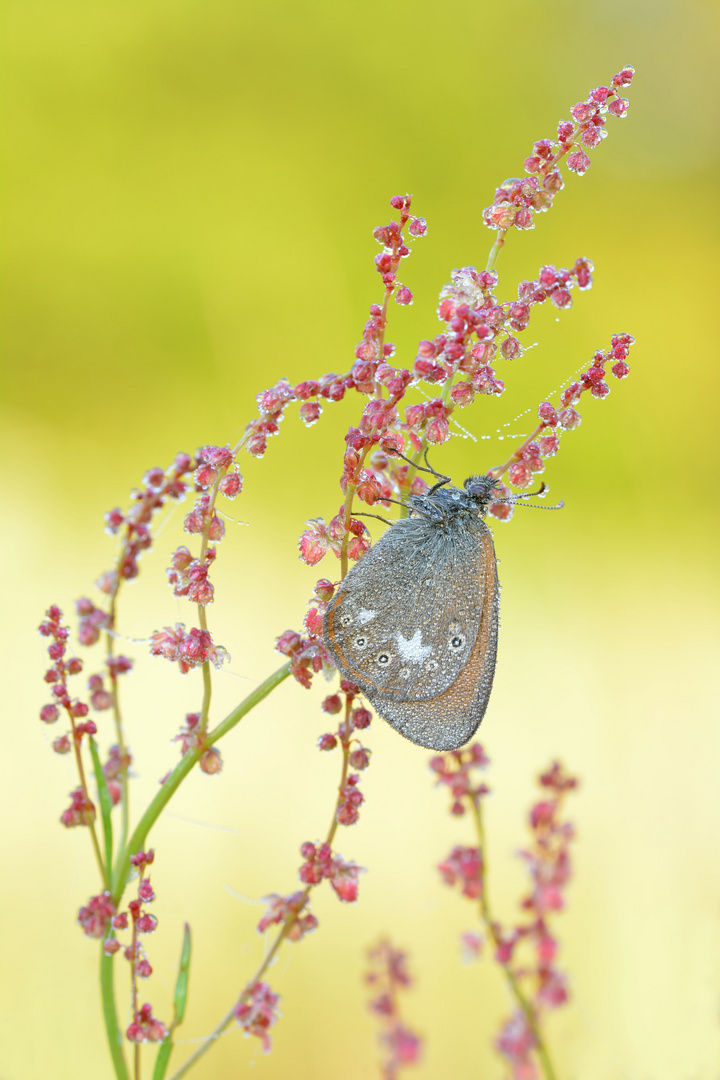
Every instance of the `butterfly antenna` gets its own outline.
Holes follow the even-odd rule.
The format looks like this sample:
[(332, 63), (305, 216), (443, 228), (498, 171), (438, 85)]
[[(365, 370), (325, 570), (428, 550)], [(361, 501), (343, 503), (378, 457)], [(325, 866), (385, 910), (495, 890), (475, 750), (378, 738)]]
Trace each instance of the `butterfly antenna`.
[(395, 448), (387, 451), (394, 456), (398, 456), (404, 460), (418, 471), (425, 471), (437, 477), (442, 484), (450, 482), (450, 477), (440, 473), (430, 467), (427, 455), (427, 449), (424, 454), (427, 467), (421, 466)]
[(393, 523), (384, 518), (379, 515), (375, 514), (360, 512), (355, 512), (354, 516), (359, 516), (377, 519), (390, 527)]
[(523, 503), (515, 504), (522, 508), (529, 508), (549, 510), (556, 510), (564, 507), (564, 501), (562, 500), (558, 503), (552, 506)]
[(532, 497), (541, 496), (548, 490), (548, 485), (542, 480), (540, 488), (536, 492), (522, 493), (517, 494), (513, 496), (513, 500), (514, 500)]
[(559, 503), (552, 506), (539, 506), (536, 504), (528, 504), (519, 502), (519, 500), (532, 497), (541, 496), (548, 490), (548, 485), (543, 481), (539, 489), (535, 492), (515, 494), (509, 498), (494, 500), (495, 502), (513, 505), (525, 506), (529, 508), (544, 509), (551, 510), (564, 508), (564, 502), (562, 499)]

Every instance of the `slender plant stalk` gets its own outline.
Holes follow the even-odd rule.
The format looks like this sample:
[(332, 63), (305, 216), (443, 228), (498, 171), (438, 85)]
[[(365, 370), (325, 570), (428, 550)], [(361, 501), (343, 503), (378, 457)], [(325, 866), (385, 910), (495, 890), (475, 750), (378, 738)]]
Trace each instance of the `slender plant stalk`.
[[(289, 913), (261, 965), (254, 975), (247, 983), (240, 997), (241, 999), (261, 979), (271, 964), (303, 907), (314, 885), (307, 885), (302, 892), (303, 901), (297, 905), (297, 910)], [(345, 728), (345, 738), (342, 743), (342, 764), (337, 796), (330, 825), (324, 842), (331, 846), (338, 827), (337, 813), (349, 770), (350, 722), (350, 703), (346, 697), (344, 724)], [(200, 1058), (207, 1053), (233, 1021), (235, 1013), (235, 1004), (222, 1018), (210, 1035), (206, 1037), (196, 1050), (172, 1076), (169, 1080), (180, 1080)]]
[[(121, 792), (121, 830), (118, 845), (119, 851), (123, 848), (127, 840), (129, 829), (129, 790), (127, 756), (127, 751), (124, 734), (119, 698), (119, 689), (117, 677), (111, 673), (112, 697), (112, 711), (121, 762), (120, 774)], [(112, 595), (110, 607), (108, 631), (106, 635), (106, 651), (108, 660), (112, 660), (114, 655), (114, 633), (117, 610), (117, 597), (122, 578), (119, 577), (117, 586)]]
[(486, 266), (486, 272), (493, 272), (499, 255), (505, 243), (505, 237), (507, 230), (498, 230), (497, 232), (496, 239), (490, 251)]
[[(85, 803), (85, 807), (94, 806), (90, 798), (80, 744), (76, 736), (76, 727), (74, 718), (70, 713), (70, 720), (72, 731), (72, 741), (78, 773)], [(87, 822), (94, 854), (104, 888), (108, 889), (110, 885), (109, 868), (105, 864), (101, 852), (96, 830), (94, 817)]]
[[(497, 949), (500, 944), (500, 940), (495, 922), (492, 915), (487, 886), (488, 874), (487, 850), (481, 804), (481, 800), (470, 798), (468, 802), (471, 808), (475, 824), (482, 867), (482, 883), (479, 901), (480, 915), (488, 934)], [(510, 989), (518, 1005), (522, 1011), (535, 1042), (535, 1049), (542, 1068), (545, 1080), (557, 1080), (557, 1076), (548, 1051), (543, 1039), (531, 1006), (520, 986), (517, 978), (511, 968), (509, 962), (501, 963)]]
[(200, 759), (206, 748), (216, 742), (231, 730), (253, 708), (266, 697), (290, 675), (290, 665), (289, 661), (271, 675), (246, 698), (219, 724), (209, 732), (205, 745), (184, 755), (148, 806), (126, 845), (118, 854), (113, 874), (112, 889), (112, 900), (119, 904), (126, 882), (130, 865), (130, 857), (143, 848), (148, 835), (159, 816), (184, 779)]
[(104, 942), (100, 944), (100, 976), (102, 1008), (107, 1037), (116, 1080), (130, 1080), (123, 1047), (123, 1038), (118, 1023), (115, 1001), (113, 956), (104, 953)]

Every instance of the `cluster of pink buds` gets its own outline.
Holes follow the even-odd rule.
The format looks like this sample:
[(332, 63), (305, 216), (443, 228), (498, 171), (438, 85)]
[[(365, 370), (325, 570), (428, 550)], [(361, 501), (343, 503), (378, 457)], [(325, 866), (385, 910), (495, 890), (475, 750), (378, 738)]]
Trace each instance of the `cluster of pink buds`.
[(369, 1008), (380, 1020), (382, 1027), (379, 1039), (383, 1052), (382, 1074), (383, 1080), (395, 1080), (402, 1068), (420, 1063), (422, 1044), (420, 1037), (403, 1023), (399, 1007), (398, 994), (413, 985), (407, 969), (407, 955), (386, 940), (381, 940), (376, 947), (367, 950), (370, 968), (365, 977), (365, 982), (372, 987), (374, 996), (369, 1003)]
[[(424, 219), (410, 214), (411, 196), (405, 195), (391, 198), (391, 207), (398, 212), (398, 220), (376, 228), (373, 234), (384, 250), (375, 259), (376, 268), (382, 277), (385, 296), (383, 306), (373, 304), (360, 341), (355, 348), (356, 362), (347, 374), (328, 373), (315, 380), (306, 380), (293, 387), (284, 378), (257, 396), (259, 416), (247, 425), (242, 441), (248, 452), (257, 457), (262, 457), (266, 451), (268, 438), (277, 434), (287, 406), (294, 401), (299, 403), (299, 416), (308, 427), (316, 423), (322, 412), (322, 400), (333, 402), (342, 400), (349, 389), (376, 396), (363, 415), (358, 433), (368, 444), (379, 441), (381, 437), (396, 421), (394, 403), (402, 397), (411, 380), (411, 374), (403, 369), (396, 370), (386, 363), (394, 352), (394, 345), (383, 342), (387, 320), (387, 302), (393, 294), (397, 303), (404, 305), (412, 304), (412, 295), (409, 289), (398, 281), (397, 272), (401, 260), (411, 254), (404, 233), (407, 228), (408, 239), (416, 239), (426, 234), (427, 226)], [(379, 392), (382, 387), (388, 388), (389, 400), (383, 400)], [(401, 450), (403, 440), (398, 436), (394, 444)]]
[(198, 490), (206, 490), (217, 484), (221, 494), (231, 499), (235, 498), (242, 489), (243, 479), (233, 462), (233, 451), (227, 446), (206, 445), (198, 451), (197, 459), (198, 463), (194, 473), (194, 479)]
[(78, 640), (82, 645), (87, 646), (93, 645), (98, 641), (101, 631), (109, 624), (109, 616), (89, 599), (84, 597), (76, 601), (76, 609), (78, 616)]
[[(91, 933), (94, 923), (86, 916), (82, 917), (89, 909), (81, 909), (78, 919), (89, 936), (105, 936), (104, 951), (109, 957), (122, 949), (125, 959), (130, 963), (131, 972), (133, 1007), (133, 1018), (125, 1034), (129, 1041), (136, 1043), (161, 1041), (167, 1034), (167, 1027), (154, 1017), (149, 1003), (138, 1008), (137, 997), (137, 980), (149, 978), (153, 970), (139, 937), (155, 932), (158, 922), (157, 917), (145, 910), (146, 906), (154, 901), (156, 896), (147, 874), (147, 868), (154, 862), (154, 850), (137, 852), (130, 861), (138, 873), (137, 898), (129, 901), (127, 912), (116, 912), (108, 899), (106, 903), (104, 933)], [(116, 936), (116, 932), (131, 929), (131, 941), (124, 949)]]
[(83, 668), (83, 662), (77, 658), (66, 658), (69, 636), (69, 629), (62, 625), (63, 614), (60, 608), (54, 605), (47, 610), (45, 619), (38, 628), (40, 635), (52, 638), (47, 650), (52, 665), (45, 673), (45, 682), (51, 684), (54, 702), (43, 706), (40, 712), (40, 719), (47, 724), (56, 722), (60, 715), (58, 705), (65, 710), (72, 719), (84, 717), (88, 714), (88, 705), (75, 698), (71, 698), (67, 685), (68, 677), (79, 674)]
[(109, 690), (105, 683), (105, 675), (98, 673), (91, 675), (88, 679), (87, 685), (90, 696), (90, 705), (96, 711), (104, 711), (113, 707), (114, 695), (118, 677), (132, 670), (133, 661), (123, 655), (109, 657), (106, 661), (107, 675), (110, 682)]
[(166, 471), (156, 467), (149, 470), (143, 478), (143, 487), (130, 493), (134, 504), (125, 513), (117, 507), (105, 515), (106, 529), (110, 534), (117, 534), (124, 528), (123, 544), (117, 570), (104, 573), (98, 583), (102, 591), (112, 595), (117, 591), (119, 580), (135, 578), (139, 572), (138, 556), (152, 545), (152, 536), (149, 527), (153, 516), (169, 499), (178, 500), (184, 496), (188, 485), (188, 474), (192, 472), (194, 463), (189, 455), (182, 453), (177, 455), (172, 466)]
[(98, 895), (91, 897), (86, 905), (79, 909), (77, 920), (86, 936), (97, 939), (106, 938), (109, 921), (115, 916), (116, 908), (109, 893), (106, 891)]
[[(62, 625), (63, 616), (60, 608), (54, 605), (46, 611), (46, 617), (38, 628), (41, 636), (52, 639), (47, 649), (51, 665), (45, 672), (44, 681), (51, 686), (54, 700), (40, 708), (40, 719), (48, 725), (58, 721), (61, 708), (70, 723), (70, 731), (55, 738), (52, 745), (55, 752), (62, 755), (69, 753), (74, 746), (77, 755), (84, 738), (97, 734), (97, 727), (94, 721), (86, 719), (89, 712), (89, 705), (69, 693), (68, 678), (82, 673), (83, 662), (75, 657), (66, 658), (69, 638), (69, 629)], [(95, 807), (88, 795), (83, 781), (82, 785), (71, 793), (71, 804), (61, 815), (60, 822), (68, 828), (92, 824), (96, 815)]]
[[(567, 977), (554, 965), (559, 945), (548, 926), (548, 917), (564, 909), (565, 901), (564, 893), (571, 876), (569, 845), (574, 836), (573, 824), (561, 820), (562, 803), (566, 793), (577, 787), (577, 780), (566, 774), (557, 762), (538, 779), (548, 796), (532, 807), (529, 818), (532, 842), (529, 847), (520, 853), (528, 868), (532, 883), (531, 891), (520, 903), (527, 915), (526, 920), (504, 933), (498, 930), (498, 946), (496, 958), (514, 972), (516, 978), (529, 988), (531, 1006), (537, 1023), (543, 1011), (560, 1007), (568, 1001)], [(522, 1076), (532, 1065), (532, 1056), (537, 1040), (523, 1012), (519, 1009), (503, 1024), (495, 1046), (513, 1069), (513, 1076)], [(525, 943), (525, 958), (521, 961), (516, 960), (516, 950)]]
[(534, 213), (549, 210), (556, 194), (565, 186), (558, 164), (567, 156), (567, 169), (579, 175), (584, 174), (591, 162), (585, 150), (595, 148), (607, 135), (605, 127), (607, 113), (616, 117), (625, 117), (630, 103), (619, 93), (631, 84), (634, 73), (633, 67), (627, 66), (613, 77), (610, 87), (600, 86), (591, 91), (586, 100), (576, 104), (571, 108), (572, 122), (560, 121), (556, 140), (543, 139), (534, 143), (531, 156), (525, 159), (524, 168), (529, 177), (524, 179), (512, 178), (505, 181), (496, 191), (493, 204), (483, 211), (483, 220), (489, 228), (503, 232), (512, 227), (521, 230), (534, 228)]
[(413, 297), (409, 289), (398, 282), (397, 273), (401, 259), (406, 257), (411, 253), (404, 241), (403, 228), (407, 225), (409, 235), (413, 238), (419, 238), (427, 234), (427, 225), (424, 218), (410, 216), (411, 196), (394, 196), (391, 200), (391, 207), (399, 212), (399, 221), (391, 221), (388, 225), (376, 227), (373, 232), (373, 236), (383, 249), (381, 254), (375, 257), (376, 268), (382, 279), (386, 294), (391, 294), (394, 290), (396, 302), (401, 305), (412, 304)]
[[(166, 570), (169, 584), (173, 587), (173, 594), (178, 597), (185, 597), (193, 603), (205, 606), (214, 601), (214, 587), (209, 580), (210, 567), (216, 558), (217, 552), (215, 547), (208, 547), (203, 557), (195, 559), (186, 546), (179, 546), (172, 555), (172, 566)], [(216, 518), (219, 525), (224, 529), (222, 521)], [(196, 516), (194, 510), (190, 516)]]
[[(343, 714), (343, 718), (335, 732), (328, 732), (320, 736), (317, 747), (323, 751), (330, 751), (339, 746), (346, 752), (349, 767), (362, 772), (370, 765), (371, 750), (363, 745), (354, 733), (367, 728), (371, 721), (371, 712), (361, 704), (355, 704), (358, 693), (358, 686), (347, 680), (341, 680), (340, 692), (327, 696), (322, 703), (322, 711), (328, 715)], [(338, 824), (348, 825), (353, 824), (358, 820), (358, 809), (364, 800), (358, 788), (359, 776), (355, 774), (350, 774), (340, 792), (337, 813)]]
[(151, 655), (162, 656), (172, 662), (177, 662), (181, 673), (185, 674), (190, 670), (206, 662), (212, 663), (218, 669), (230, 656), (222, 646), (214, 645), (210, 632), (194, 627), (188, 631), (183, 623), (179, 623), (172, 627), (164, 627), (161, 631), (157, 631), (151, 636), (150, 651)]
[(277, 1021), (279, 1014), (278, 1009), (279, 995), (272, 992), (268, 984), (262, 981), (258, 981), (248, 990), (243, 993), (234, 1010), (235, 1017), (245, 1036), (253, 1035), (261, 1039), (263, 1051), (269, 1053), (272, 1045), (269, 1030)]
[[(312, 567), (321, 561), (330, 549), (340, 558), (344, 539), (349, 536), (346, 547), (348, 557), (355, 562), (370, 549), (370, 536), (366, 525), (358, 519), (351, 517), (346, 527), (342, 507), (338, 514), (327, 525), (323, 518), (306, 521), (307, 528), (298, 541), (298, 547), (301, 559)], [(370, 496), (366, 501), (370, 502), (374, 501), (374, 496)]]
[(318, 920), (308, 909), (308, 894), (306, 890), (296, 892), (286, 897), (275, 894), (268, 895), (264, 899), (268, 905), (257, 927), (258, 931), (262, 933), (271, 925), (283, 923), (288, 926), (285, 936), (288, 940), (298, 941), (318, 926)]
[(445, 884), (452, 887), (458, 884), (462, 895), (469, 899), (477, 899), (481, 896), (483, 889), (483, 873), (484, 865), (482, 852), (478, 847), (468, 846), (455, 846), (445, 860), (438, 865), (438, 869)]
[[(579, 427), (582, 417), (574, 406), (582, 394), (589, 391), (592, 396), (602, 400), (611, 392), (606, 380), (606, 368), (609, 364), (613, 376), (618, 379), (625, 379), (629, 372), (627, 358), (634, 339), (627, 333), (612, 336), (610, 350), (595, 352), (591, 366), (563, 391), (557, 408), (547, 401), (541, 403), (538, 409), (538, 425), (513, 455), (507, 466), (508, 481), (516, 487), (526, 487), (531, 484), (534, 475), (544, 470), (544, 459), (558, 453), (561, 434)], [(488, 512), (505, 521), (512, 514), (512, 505), (507, 503), (492, 503)], [(499, 484), (499, 488), (505, 495), (510, 493)]]
[(201, 725), (201, 715), (197, 713), (190, 713), (185, 716), (185, 724), (173, 740), (180, 743), (182, 756), (192, 752), (201, 751), (199, 764), (202, 771), (209, 775), (215, 775), (222, 770), (223, 762), (220, 752), (216, 747), (207, 745), (208, 741), (207, 733)]
[[(94, 803), (85, 793), (81, 786), (70, 793), (71, 802), (70, 806), (64, 810), (60, 817), (60, 822), (67, 828), (90, 825), (94, 822), (96, 815), (96, 809)], [(63, 752), (58, 747), (56, 752)], [(63, 737), (67, 740), (67, 736)]]
[(128, 771), (132, 762), (132, 758), (127, 748), (123, 753), (118, 745), (112, 745), (109, 750), (107, 762), (103, 765), (103, 771), (112, 806), (118, 805), (122, 796), (122, 788), (119, 778)]
[(161, 1042), (168, 1034), (165, 1024), (154, 1017), (152, 1011), (152, 1006), (145, 1002), (137, 1011), (127, 1029), (126, 1034), (129, 1041), (134, 1043)]
[[(569, 845), (574, 835), (573, 826), (560, 818), (564, 795), (578, 785), (556, 762), (538, 781), (547, 795), (532, 807), (529, 818), (532, 840), (530, 847), (520, 853), (528, 868), (532, 882), (532, 890), (520, 903), (528, 917), (508, 930), (490, 916), (483, 852), (481, 846), (456, 846), (438, 868), (445, 883), (460, 888), (461, 894), (473, 901), (479, 901), (487, 932), (495, 947), (494, 957), (512, 983), (525, 997), (526, 1007), (517, 1009), (503, 1025), (494, 1045), (511, 1067), (514, 1080), (537, 1077), (534, 1056), (538, 1046), (539, 1021), (542, 1011), (558, 1007), (568, 1001), (567, 979), (554, 965), (558, 944), (548, 928), (548, 917), (564, 908), (564, 894), (571, 872)], [(451, 813), (459, 814), (473, 806), (479, 823), (480, 802), (489, 791), (485, 784), (473, 778), (473, 770), (486, 768), (488, 760), (480, 744), (432, 759), (431, 766), (439, 784), (448, 787), (452, 798)], [(468, 932), (461, 941), (467, 958), (480, 955), (482, 937)]]
[(308, 885), (317, 885), (324, 879), (328, 879), (338, 897), (345, 902), (353, 902), (357, 900), (359, 875), (362, 871), (361, 866), (345, 860), (339, 854), (334, 854), (328, 842), (317, 845), (306, 841), (301, 847), (300, 851), (304, 861), (300, 868), (299, 875), (301, 881)]
[(453, 800), (450, 811), (453, 815), (462, 816), (466, 811), (465, 799), (476, 805), (483, 796), (489, 793), (489, 789), (484, 782), (477, 780), (473, 777), (473, 770), (483, 770), (490, 764), (481, 743), (474, 743), (464, 748), (431, 758), (430, 768), (436, 775), (436, 785), (448, 787)]
[(321, 671), (324, 666), (330, 664), (320, 636), (321, 631), (319, 627), (317, 632), (310, 633), (306, 638), (292, 630), (286, 631), (276, 639), (275, 648), (280, 654), (289, 658), (293, 677), (305, 688), (310, 688), (313, 675)]

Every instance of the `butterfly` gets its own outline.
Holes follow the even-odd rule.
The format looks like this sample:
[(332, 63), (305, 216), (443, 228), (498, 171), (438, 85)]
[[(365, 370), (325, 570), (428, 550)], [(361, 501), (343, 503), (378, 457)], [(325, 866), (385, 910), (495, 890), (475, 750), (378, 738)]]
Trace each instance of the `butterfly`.
[(469, 477), (461, 489), (449, 485), (446, 477), (423, 495), (409, 496), (410, 516), (395, 522), (345, 577), (327, 608), (323, 622), (324, 645), (343, 677), (356, 684), (384, 720), (417, 745), (441, 751), (458, 749), (474, 735), (486, 712), (494, 678), (497, 651), (499, 586), (492, 534), (483, 519), (498, 481), (488, 474)]

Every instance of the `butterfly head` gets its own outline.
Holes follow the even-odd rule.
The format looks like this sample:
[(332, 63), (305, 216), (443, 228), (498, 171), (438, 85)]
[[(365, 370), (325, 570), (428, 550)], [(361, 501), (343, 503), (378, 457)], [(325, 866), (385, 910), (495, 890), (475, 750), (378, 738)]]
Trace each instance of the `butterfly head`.
[(411, 496), (408, 501), (412, 511), (431, 522), (440, 524), (460, 516), (484, 514), (491, 499), (491, 493), (498, 483), (491, 477), (484, 474), (467, 478), (462, 489), (451, 486), (439, 485), (425, 494)]
[(498, 481), (490, 475), (484, 474), (472, 476), (466, 479), (464, 483), (464, 487), (465, 491), (472, 501), (474, 505), (475, 510), (484, 514), (490, 501), (492, 501), (492, 492), (498, 488)]

